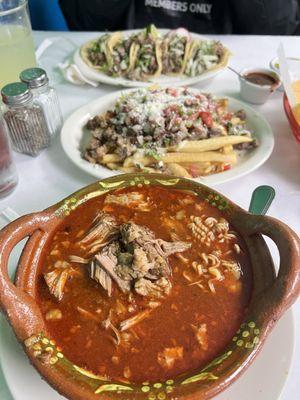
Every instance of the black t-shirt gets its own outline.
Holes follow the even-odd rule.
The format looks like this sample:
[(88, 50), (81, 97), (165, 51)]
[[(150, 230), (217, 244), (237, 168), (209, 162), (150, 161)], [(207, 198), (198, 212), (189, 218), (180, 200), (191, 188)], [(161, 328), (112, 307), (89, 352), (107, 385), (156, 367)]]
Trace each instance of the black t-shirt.
[(249, 34), (294, 34), (299, 26), (299, 6), (297, 0), (193, 0), (186, 1), (167, 0), (59, 0), (64, 15), (71, 30), (83, 30), (98, 31), (142, 28), (151, 23), (162, 28), (171, 28), (184, 27), (192, 31), (200, 33), (226, 33)]

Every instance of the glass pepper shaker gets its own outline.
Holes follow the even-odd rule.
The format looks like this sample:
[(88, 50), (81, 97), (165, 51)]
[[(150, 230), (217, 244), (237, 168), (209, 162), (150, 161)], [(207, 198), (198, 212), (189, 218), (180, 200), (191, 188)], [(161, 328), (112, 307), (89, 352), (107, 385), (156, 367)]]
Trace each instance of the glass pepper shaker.
[(41, 150), (49, 146), (50, 142), (50, 135), (42, 107), (33, 101), (33, 96), (25, 83), (18, 82), (9, 84), (3, 87), (1, 91), (2, 99), (4, 104), (3, 111), (3, 115), (8, 127), (10, 136), (14, 150), (33, 156), (37, 156)]
[(8, 130), (4, 118), (0, 112), (0, 198), (4, 197), (11, 193), (16, 186), (18, 182), (18, 178), (16, 169), (12, 157), (12, 152), (10, 147), (10, 143), (8, 135)]
[(43, 108), (50, 133), (51, 137), (59, 133), (62, 126), (63, 120), (58, 98), (56, 91), (53, 87), (49, 86), (49, 79), (44, 69), (38, 68), (30, 68), (21, 72), (20, 76), (20, 80), (28, 85), (29, 88), (33, 95), (35, 101), (39, 103)]

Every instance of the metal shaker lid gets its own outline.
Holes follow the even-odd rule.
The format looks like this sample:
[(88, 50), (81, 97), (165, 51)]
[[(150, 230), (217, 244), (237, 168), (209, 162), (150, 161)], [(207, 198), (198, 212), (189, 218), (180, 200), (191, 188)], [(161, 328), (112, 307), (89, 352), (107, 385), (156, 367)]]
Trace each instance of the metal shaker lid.
[(11, 83), (4, 86), (1, 91), (2, 99), (5, 104), (10, 105), (21, 105), (32, 99), (32, 95), (28, 87), (25, 83), (19, 82), (14, 82), (16, 83)]
[(45, 85), (48, 84), (49, 80), (47, 74), (45, 70), (41, 68), (29, 68), (23, 71), (22, 71), (19, 77), (21, 81), (27, 84), (30, 89), (32, 89), (40, 87)]

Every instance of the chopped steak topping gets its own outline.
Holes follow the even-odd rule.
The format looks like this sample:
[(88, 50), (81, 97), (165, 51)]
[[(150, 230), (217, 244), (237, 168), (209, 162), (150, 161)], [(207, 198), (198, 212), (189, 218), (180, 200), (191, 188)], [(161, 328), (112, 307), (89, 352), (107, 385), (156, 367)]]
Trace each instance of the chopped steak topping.
[[(225, 112), (226, 99), (216, 99), (211, 94), (201, 93), (196, 93), (186, 88), (165, 88), (163, 89), (139, 89), (119, 97), (113, 108), (102, 115), (96, 116), (87, 123), (87, 127), (92, 133), (92, 138), (84, 152), (83, 157), (90, 162), (101, 164), (103, 156), (107, 154), (114, 154), (118, 162), (124, 161), (127, 157), (134, 156), (138, 159), (144, 156), (159, 160), (166, 152), (169, 147), (180, 145), (183, 141), (200, 140), (218, 136), (235, 135), (243, 135), (251, 138), (251, 131), (246, 127), (244, 119), (235, 118), (233, 113)], [(253, 141), (242, 145), (248, 148), (258, 145)], [(243, 116), (240, 110), (238, 115)]]

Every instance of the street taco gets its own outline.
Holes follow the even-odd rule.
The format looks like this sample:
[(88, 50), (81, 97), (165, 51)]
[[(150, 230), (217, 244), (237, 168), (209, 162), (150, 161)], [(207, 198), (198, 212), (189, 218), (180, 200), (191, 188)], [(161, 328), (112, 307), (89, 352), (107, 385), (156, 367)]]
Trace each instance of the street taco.
[(184, 70), (184, 74), (190, 77), (192, 77), (200, 75), (206, 71), (220, 68), (225, 65), (227, 65), (230, 53), (220, 42), (212, 40), (194, 40), (191, 45), (189, 53), (187, 58), (188, 60)]
[(95, 69), (102, 71), (106, 71), (108, 67), (108, 43), (112, 35), (113, 34), (105, 34), (95, 40), (90, 41), (85, 44), (81, 47), (80, 52), (81, 57), (88, 66)]
[(183, 74), (185, 68), (192, 43), (191, 36), (189, 32), (183, 28), (180, 28), (175, 30), (168, 33), (164, 38), (162, 44), (162, 73), (166, 75), (172, 75), (174, 76)]
[(162, 60), (161, 39), (157, 30), (154, 25), (151, 25), (144, 29), (141, 33), (132, 35), (131, 38), (132, 42), (131, 57), (131, 69), (128, 75), (128, 79), (148, 81), (151, 78), (160, 77), (162, 70)]
[(130, 71), (130, 62), (132, 51), (132, 40), (129, 38), (123, 38), (121, 32), (117, 32), (112, 35), (107, 45), (108, 51), (108, 67), (107, 74), (113, 76), (122, 76)]

